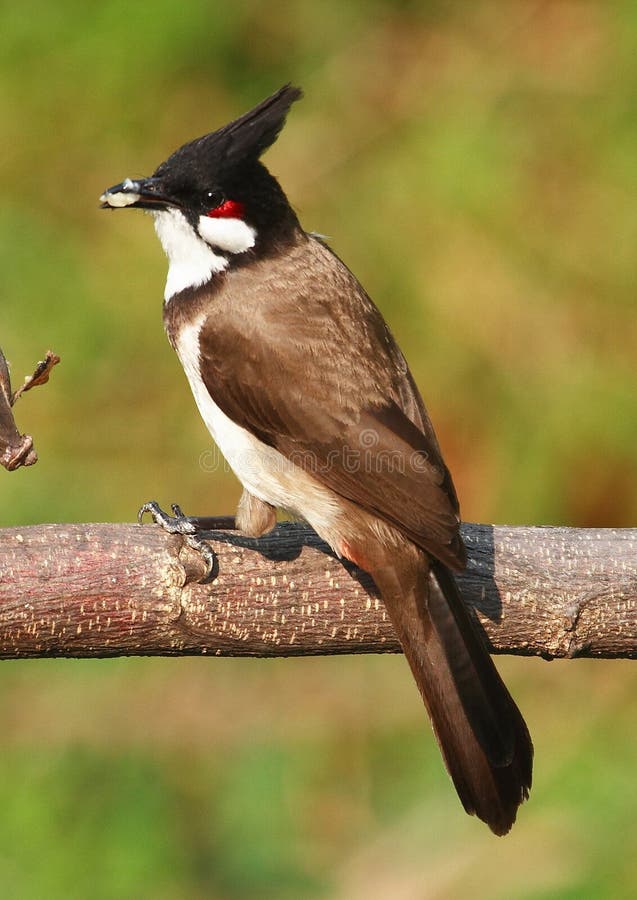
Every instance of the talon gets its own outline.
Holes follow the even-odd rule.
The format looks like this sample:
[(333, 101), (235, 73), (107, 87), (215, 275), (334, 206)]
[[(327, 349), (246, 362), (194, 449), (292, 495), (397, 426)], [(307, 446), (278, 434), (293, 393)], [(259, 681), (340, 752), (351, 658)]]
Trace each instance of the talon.
[(156, 522), (155, 515), (163, 515), (161, 509), (156, 501), (150, 501), (143, 504), (140, 508), (137, 514), (137, 520), (140, 526), (143, 522), (144, 513), (150, 512)]
[(137, 518), (141, 526), (144, 514), (148, 512), (152, 516), (153, 522), (161, 527), (168, 533), (181, 535), (189, 546), (201, 555), (206, 565), (206, 571), (204, 577), (200, 579), (198, 583), (206, 583), (212, 576), (216, 560), (215, 554), (207, 543), (198, 536), (198, 527), (182, 511), (178, 504), (171, 504), (171, 509), (174, 515), (171, 516), (164, 512), (156, 501), (149, 501), (140, 508)]
[(185, 542), (194, 550), (198, 552), (203, 559), (206, 565), (206, 570), (204, 576), (198, 580), (198, 583), (203, 584), (208, 582), (213, 574), (216, 561), (216, 556), (208, 544), (195, 535), (184, 535)]
[(179, 506), (175, 504), (171, 506), (174, 516), (171, 516), (162, 510), (158, 503), (153, 500), (144, 504), (140, 509), (138, 515), (138, 520), (141, 524), (144, 513), (149, 511), (155, 524), (159, 525), (169, 533), (182, 535), (197, 534), (197, 528), (189, 518), (183, 514)]

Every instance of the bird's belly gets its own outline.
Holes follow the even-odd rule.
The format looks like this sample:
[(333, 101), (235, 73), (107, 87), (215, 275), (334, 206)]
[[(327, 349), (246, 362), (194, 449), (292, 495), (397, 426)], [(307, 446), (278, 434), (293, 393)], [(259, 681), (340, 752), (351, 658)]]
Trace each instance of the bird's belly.
[(244, 487), (258, 498), (275, 506), (292, 509), (295, 500), (289, 483), (296, 467), (273, 448), (265, 444), (245, 429), (229, 419), (211, 398), (200, 378), (198, 383), (191, 381), (194, 396), (201, 415), (212, 437), (229, 465)]
[(257, 498), (307, 521), (326, 540), (332, 545), (332, 534), (340, 510), (337, 495), (300, 467), (229, 418), (214, 401), (202, 379), (199, 366), (198, 339), (199, 326), (194, 325), (183, 329), (176, 343), (176, 349), (187, 376), (200, 413), (217, 446), (244, 487)]

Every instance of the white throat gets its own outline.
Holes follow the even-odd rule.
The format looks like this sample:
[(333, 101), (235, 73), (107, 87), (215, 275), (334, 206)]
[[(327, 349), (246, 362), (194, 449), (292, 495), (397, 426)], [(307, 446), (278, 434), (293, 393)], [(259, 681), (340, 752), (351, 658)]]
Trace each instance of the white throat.
[[(198, 225), (199, 234), (195, 231), (179, 209), (171, 209), (152, 211), (156, 233), (168, 258), (169, 266), (164, 296), (165, 303), (169, 301), (174, 295), (187, 288), (194, 288), (204, 284), (214, 275), (228, 268), (228, 260), (222, 253), (243, 253), (255, 244), (255, 231), (241, 219), (200, 217)], [(215, 253), (214, 247), (221, 252)]]

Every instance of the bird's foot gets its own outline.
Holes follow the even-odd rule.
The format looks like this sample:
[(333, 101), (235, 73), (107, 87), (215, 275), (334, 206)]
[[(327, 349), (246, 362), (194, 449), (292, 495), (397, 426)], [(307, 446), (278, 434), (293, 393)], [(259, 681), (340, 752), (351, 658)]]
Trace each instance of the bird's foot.
[(155, 524), (159, 525), (168, 533), (181, 535), (187, 545), (200, 554), (206, 566), (205, 576), (199, 579), (199, 583), (205, 583), (212, 579), (216, 559), (214, 553), (210, 546), (198, 535), (201, 528), (197, 526), (196, 521), (185, 515), (177, 504), (171, 504), (172, 516), (163, 511), (157, 502), (151, 501), (144, 504), (138, 512), (138, 523), (142, 524), (144, 514), (149, 512)]

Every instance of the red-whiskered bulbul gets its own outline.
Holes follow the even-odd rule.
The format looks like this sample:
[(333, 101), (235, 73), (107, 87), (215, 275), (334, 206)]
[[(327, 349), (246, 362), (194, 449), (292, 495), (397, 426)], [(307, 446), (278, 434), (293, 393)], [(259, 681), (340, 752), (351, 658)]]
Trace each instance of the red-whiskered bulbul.
[[(276, 507), (308, 522), (336, 553), (373, 575), (428, 710), (444, 760), (466, 811), (483, 819), (497, 835), (508, 832), (531, 785), (533, 748), (525, 722), (500, 677), (460, 597), (452, 572), (466, 567), (456, 493), (423, 402), (405, 360), (383, 318), (356, 278), (320, 237), (304, 231), (279, 184), (259, 159), (278, 137), (291, 104), (302, 94), (289, 84), (237, 120), (178, 149), (148, 178), (128, 179), (104, 192), (102, 207), (148, 209), (169, 262), (164, 305), (164, 326), (185, 370), (201, 416), (244, 488), (236, 519), (237, 529), (256, 538), (274, 527)], [(147, 504), (158, 522), (201, 543), (193, 534), (205, 519), (166, 516), (155, 504)]]

